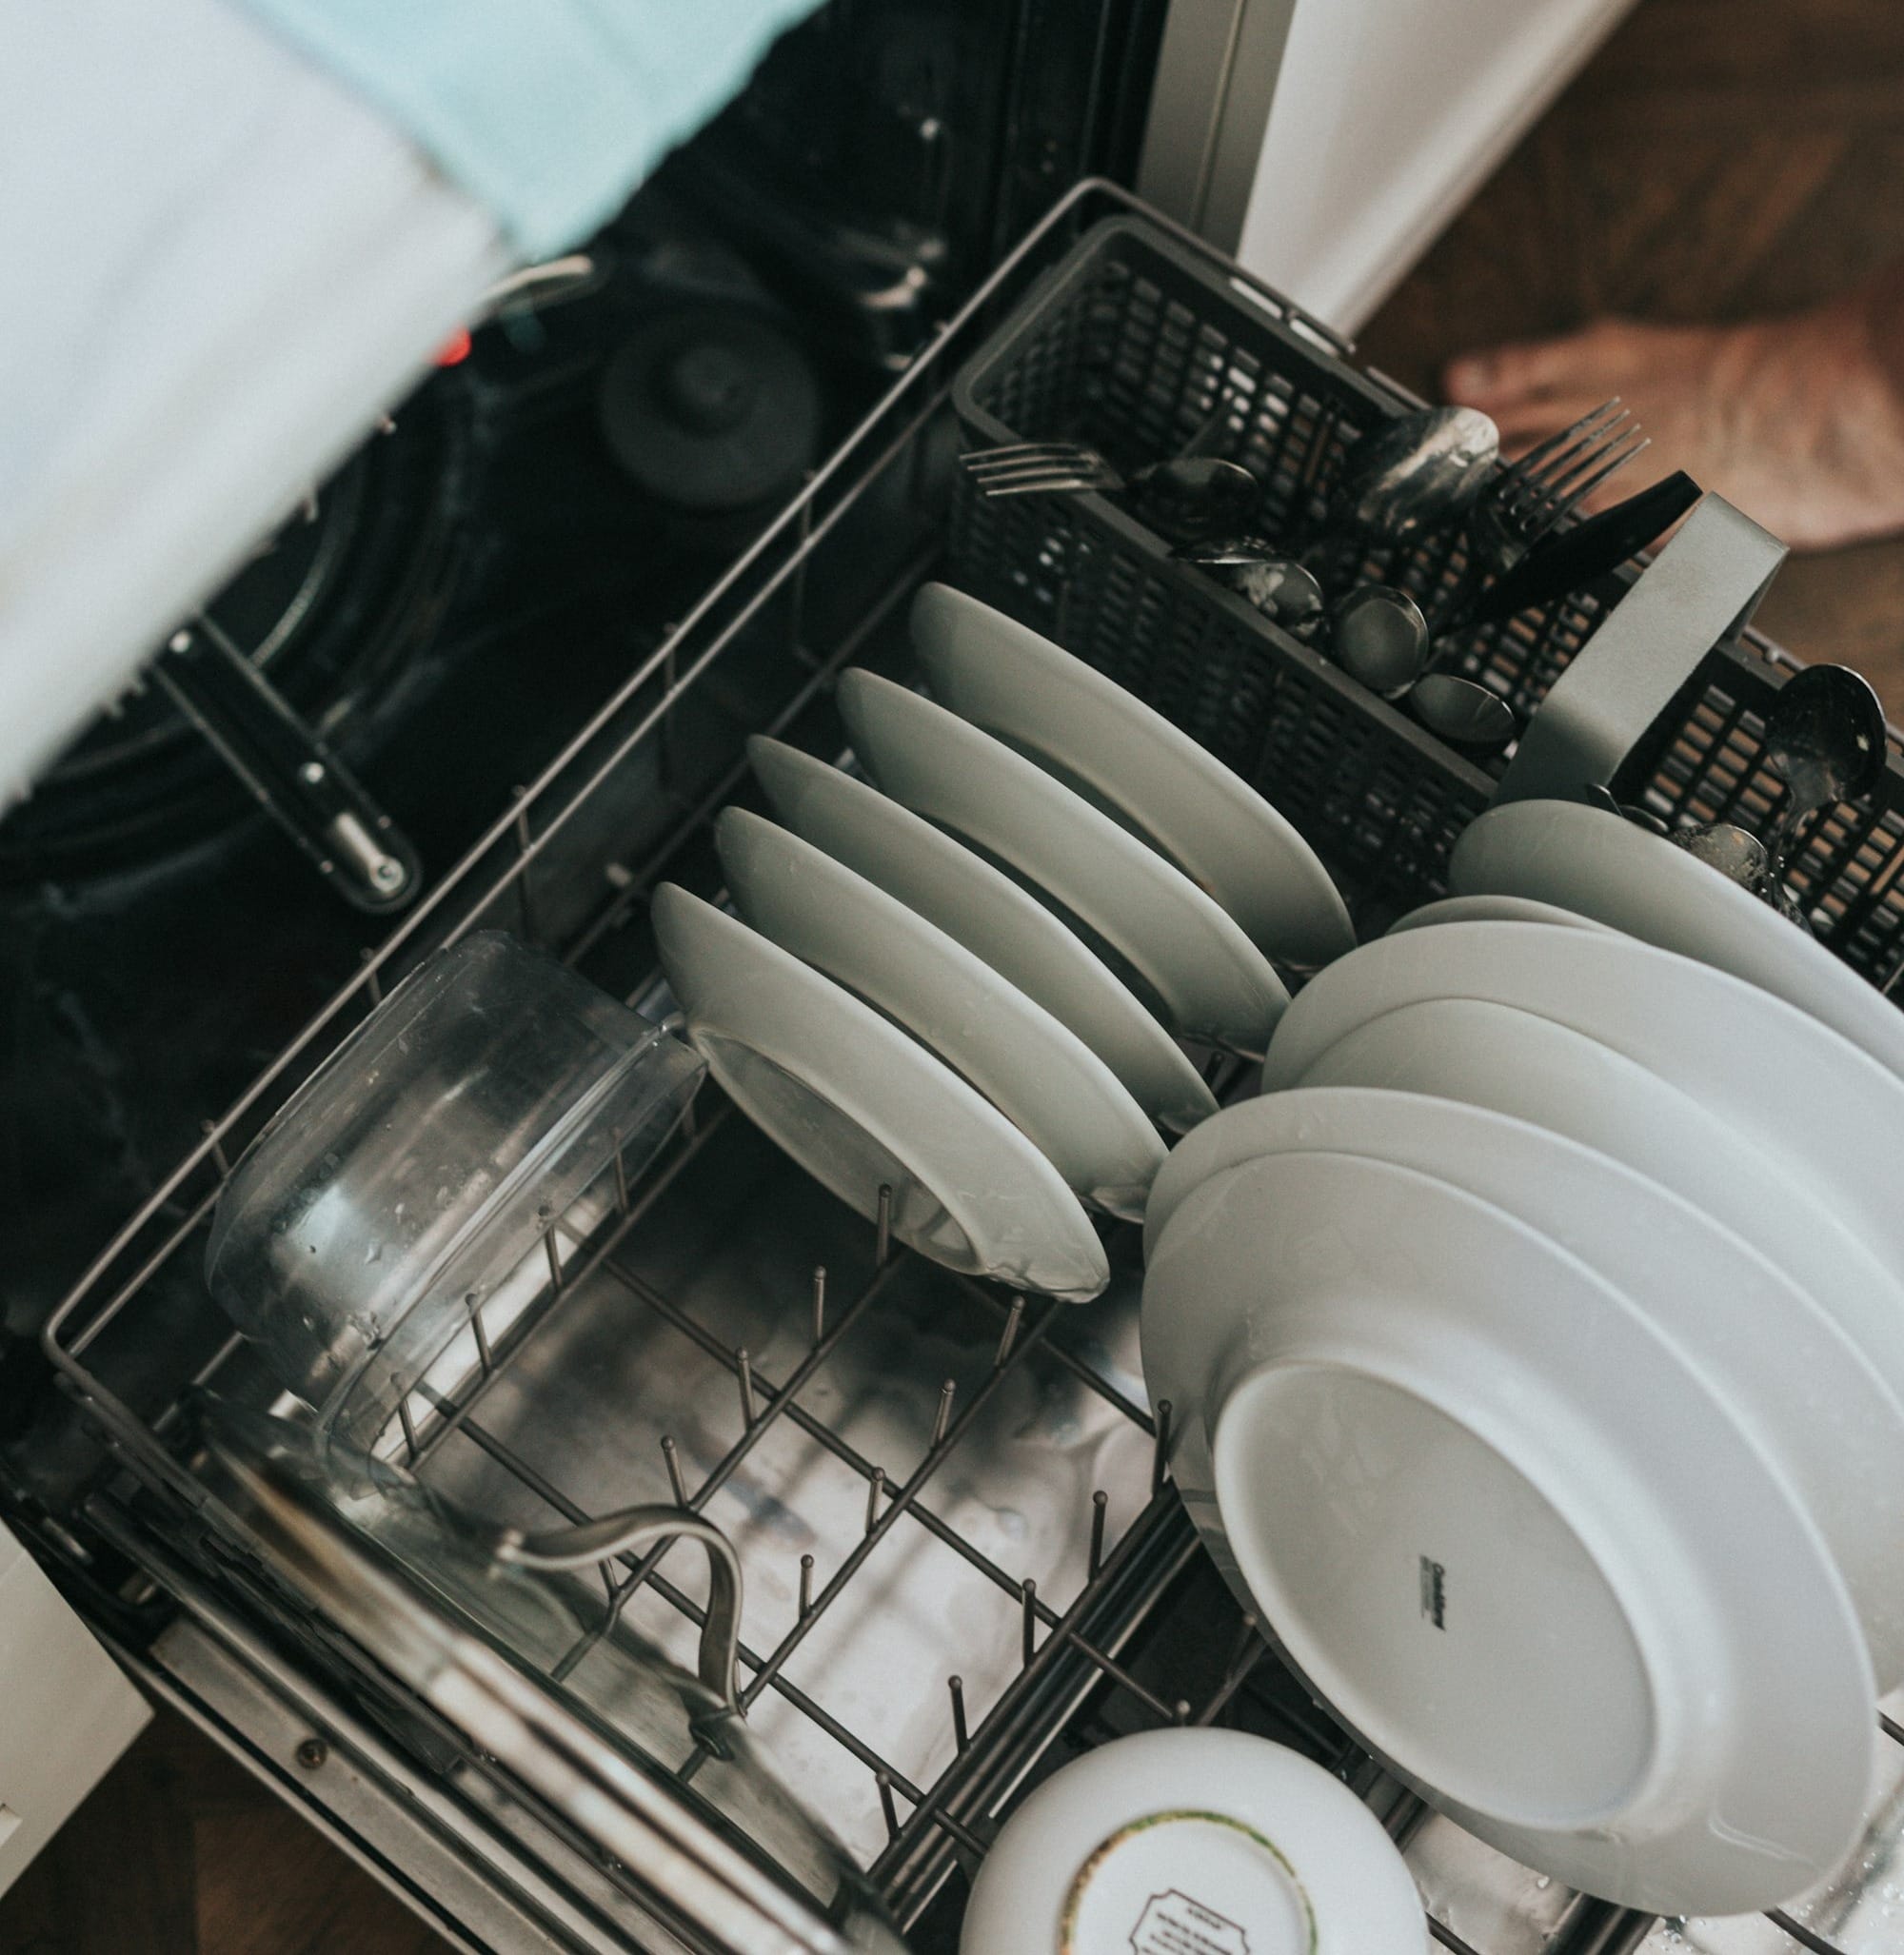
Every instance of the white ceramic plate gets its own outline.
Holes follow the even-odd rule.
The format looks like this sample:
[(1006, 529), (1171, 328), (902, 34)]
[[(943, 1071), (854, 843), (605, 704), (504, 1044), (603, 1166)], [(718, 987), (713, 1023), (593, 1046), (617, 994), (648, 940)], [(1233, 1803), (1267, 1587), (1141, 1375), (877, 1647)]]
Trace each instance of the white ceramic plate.
[(1585, 929), (1604, 929), (1612, 927), (1557, 905), (1513, 896), (1480, 894), (1444, 898), (1428, 903), (1405, 914), (1388, 928), (1388, 935), (1447, 922), (1477, 921), (1513, 921), (1535, 922)]
[(1068, 1027), (1108, 1065), (1153, 1121), (1182, 1132), (1216, 1111), (1217, 1102), (1203, 1079), (1171, 1036), (1075, 933), (983, 859), (891, 799), (821, 760), (758, 735), (746, 747), (755, 772), (785, 825), (945, 932)]
[(1730, 972), (1811, 1014), (1904, 1079), (1904, 1013), (1831, 952), (1755, 897), (1672, 842), (1604, 811), (1571, 802), (1537, 800), (1509, 803), (1480, 816), (1459, 839), (1451, 860), (1450, 881), (1456, 891), (1513, 895), (1545, 900), (1588, 916), (1646, 941)]
[(1165, 1151), (1158, 1131), (1106, 1066), (1060, 1022), (934, 925), (803, 839), (744, 809), (727, 808), (714, 824), (717, 848), (740, 916), (762, 935), (845, 986), (921, 1039), (998, 1108), (1049, 1159), (1075, 1193), (1115, 1214), (1137, 1219)]
[(1194, 1186), (1248, 1160), (1298, 1152), (1353, 1155), (1413, 1169), (1495, 1205), (1571, 1253), (1637, 1308), (1763, 1443), (1821, 1529), (1859, 1610), (1880, 1690), (1904, 1679), (1904, 1409), (1837, 1316), (1746, 1241), (1694, 1206), (1617, 1161), (1534, 1124), (1448, 1099), (1365, 1087), (1295, 1089), (1238, 1104), (1218, 1115), (1171, 1156), (1159, 1203), (1167, 1214)]
[(853, 668), (841, 676), (837, 699), (859, 756), (882, 789), (917, 812), (952, 828), (1021, 871), (1104, 939), (1155, 990), (1177, 1032), (1259, 1056), (1289, 996), (1271, 965), (1230, 917), (1165, 859), (1038, 766), (944, 708), (867, 671)]
[(1013, 1813), (981, 1865), (962, 1921), (962, 1955), (1408, 1955), (1427, 1948), (1426, 1918), (1408, 1868), (1374, 1814), (1339, 1779), (1293, 1750), (1245, 1732), (1204, 1728), (1146, 1731), (1104, 1743), (1045, 1779)]
[(1125, 818), (1213, 897), (1267, 956), (1299, 969), (1316, 969), (1355, 946), (1354, 931), (1341, 895), (1311, 847), (1281, 815), (1234, 772), (1167, 720), (1091, 666), (1002, 612), (942, 583), (927, 583), (913, 601), (910, 632), (933, 694), (952, 711), (1039, 759)]
[(1507, 1004), (1573, 1027), (1648, 1068), (1755, 1139), (1795, 1182), (1808, 1186), (1862, 1233), (1894, 1274), (1904, 1275), (1904, 1199), (1900, 1199), (1897, 1163), (1904, 1145), (1904, 1082), (1811, 1016), (1742, 979), (1622, 935), (1518, 923), (1457, 923), (1404, 933), (1364, 946), (1311, 981), (1279, 1028), (1263, 1071), (1265, 1091), (1291, 1082), (1346, 1032), (1387, 1011), (1433, 997), (1471, 997)]
[[(1398, 1009), (1361, 1024), (1325, 1051), (1301, 1076), (1298, 1085), (1358, 1085), (1416, 1092), (1482, 1106), (1531, 1122), (1612, 1156), (1702, 1210), (1758, 1250), (1833, 1313), (1877, 1368), (1895, 1401), (1904, 1408), (1904, 1286), (1822, 1195), (1784, 1175), (1761, 1147), (1674, 1085), (1585, 1035), (1520, 1010), (1468, 999), (1438, 999)], [(1146, 1226), (1160, 1228), (1181, 1186), (1167, 1171), (1154, 1188)]]
[(1054, 1168), (1020, 1132), (936, 1056), (847, 992), (739, 921), (674, 884), (656, 890), (651, 912), (664, 972), (687, 1021), (688, 1036), (726, 1092), (755, 1123), (841, 1199), (873, 1220), (882, 1184), (893, 1189), (891, 1225), (895, 1237), (946, 1267), (1078, 1301), (1098, 1294), (1109, 1280), (1105, 1253), (1080, 1203)]
[(1250, 1161), (1202, 1183), (1175, 1209), (1146, 1277), (1142, 1324), (1146, 1378), (1183, 1410), (1171, 1465), (1180, 1491), (1220, 1567), (1260, 1610), (1300, 1672), (1403, 1778), (1485, 1842), (1568, 1884), (1655, 1913), (1728, 1913), (1776, 1905), (1837, 1864), (1855, 1837), (1873, 1762), (1874, 1682), (1852, 1602), (1818, 1530), (1748, 1431), (1640, 1313), (1576, 1258), (1498, 1209), (1408, 1168), (1306, 1152)]

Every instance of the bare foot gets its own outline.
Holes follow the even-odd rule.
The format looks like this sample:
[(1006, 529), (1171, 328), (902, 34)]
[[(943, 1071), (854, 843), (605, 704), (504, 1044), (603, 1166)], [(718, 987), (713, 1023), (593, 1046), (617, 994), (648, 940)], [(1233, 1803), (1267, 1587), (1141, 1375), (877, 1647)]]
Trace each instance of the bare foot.
[(1904, 530), (1904, 286), (1894, 277), (1816, 311), (1728, 328), (1659, 327), (1609, 318), (1566, 337), (1489, 350), (1453, 362), (1443, 378), (1449, 399), (1488, 411), (1500, 427), (1505, 452), (1517, 454), (1614, 395), (1620, 396), (1654, 444), (1597, 491), (1593, 506), (1611, 503), (1678, 467), (1735, 504), (1796, 549), (1825, 549)]

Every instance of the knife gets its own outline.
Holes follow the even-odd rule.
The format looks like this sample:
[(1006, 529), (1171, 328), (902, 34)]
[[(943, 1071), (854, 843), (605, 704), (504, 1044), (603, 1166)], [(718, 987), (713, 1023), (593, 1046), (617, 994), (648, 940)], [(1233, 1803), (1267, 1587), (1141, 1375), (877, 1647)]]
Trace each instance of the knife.
[(1690, 509), (1702, 492), (1686, 471), (1678, 471), (1538, 544), (1480, 595), (1464, 623), (1473, 626), (1498, 622), (1582, 588), (1611, 571), (1648, 545)]

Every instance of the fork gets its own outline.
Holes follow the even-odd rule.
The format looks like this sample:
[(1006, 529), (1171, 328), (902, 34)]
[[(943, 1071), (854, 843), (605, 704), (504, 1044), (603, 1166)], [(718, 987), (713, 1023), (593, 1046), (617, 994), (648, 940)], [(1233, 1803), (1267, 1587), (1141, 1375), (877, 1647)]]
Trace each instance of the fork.
[(1145, 469), (1127, 479), (1101, 452), (1081, 442), (1017, 442), (991, 448), (966, 451), (959, 459), (968, 474), (987, 496), (1069, 491), (1116, 493), (1126, 489), (1152, 471)]
[(1597, 488), (1651, 444), (1616, 396), (1510, 464), (1482, 493), (1470, 511), (1467, 533), (1471, 553), (1495, 576), (1510, 570)]
[(1093, 450), (1051, 444), (1028, 459), (1021, 449), (1001, 462), (986, 456), (965, 458), (970, 473), (984, 496), (1069, 491), (1128, 492), (1131, 507), (1147, 525), (1169, 541), (1180, 542), (1245, 528), (1256, 515), (1262, 492), (1257, 479), (1240, 464), (1205, 455), (1184, 454), (1123, 474)]
[(1596, 489), (1651, 444), (1617, 397), (1613, 397), (1508, 464), (1473, 504), (1466, 523), (1467, 560), (1459, 579), (1430, 618), (1431, 638), (1438, 639), (1469, 623), (1486, 581), (1508, 574)]

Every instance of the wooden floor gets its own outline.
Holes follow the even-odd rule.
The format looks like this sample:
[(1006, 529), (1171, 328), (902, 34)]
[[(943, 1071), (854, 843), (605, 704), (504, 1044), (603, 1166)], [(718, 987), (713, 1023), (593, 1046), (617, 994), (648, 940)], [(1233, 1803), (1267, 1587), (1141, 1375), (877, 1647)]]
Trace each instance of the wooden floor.
[[(1499, 171), (1363, 336), (1371, 360), (1426, 393), (1445, 358), (1481, 341), (1562, 328), (1609, 308), (1671, 321), (1728, 318), (1805, 305), (1904, 249), (1904, 7), (1895, 0), (1643, 0), (1593, 64)], [(405, 1955), (438, 1946), (389, 1897), (177, 1720), (163, 1717), (0, 1906), (0, 1955)], [(1904, 542), (1789, 563), (1760, 618), (1797, 653), (1858, 663), (1880, 684), (1894, 721), (1904, 719)]]
[(164, 1711), (0, 1903), (0, 1955), (432, 1955), (446, 1945), (377, 1883), (342, 1855), (242, 1767), (181, 1718)]
[[(1904, 9), (1894, 0), (1644, 0), (1362, 334), (1362, 353), (1378, 365), (1431, 398), (1446, 359), (1478, 343), (1557, 331), (1607, 312), (1675, 323), (1735, 319), (1806, 306), (1904, 252)], [(1799, 656), (1856, 664), (1876, 682), (1894, 724), (1904, 721), (1904, 540), (1787, 561), (1758, 622)]]

